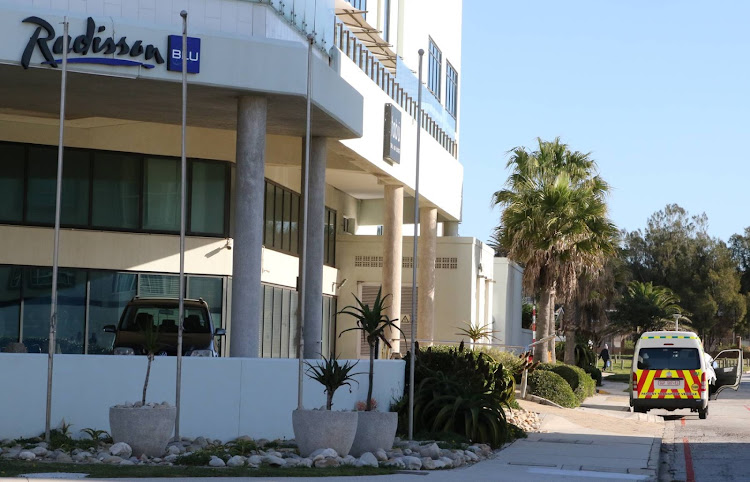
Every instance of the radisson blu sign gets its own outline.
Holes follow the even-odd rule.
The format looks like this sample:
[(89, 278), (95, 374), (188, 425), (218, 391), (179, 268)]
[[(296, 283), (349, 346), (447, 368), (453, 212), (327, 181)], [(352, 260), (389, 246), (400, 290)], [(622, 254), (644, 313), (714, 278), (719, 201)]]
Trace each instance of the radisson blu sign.
[[(85, 32), (75, 37), (69, 35), (69, 53), (76, 54), (68, 57), (68, 64), (93, 64), (132, 67), (140, 67), (151, 69), (167, 62), (158, 47), (138, 39), (129, 39), (125, 36), (116, 37), (112, 35), (107, 36), (106, 25), (97, 25), (92, 17), (87, 18)], [(21, 57), (21, 65), (27, 70), (34, 52), (38, 51), (44, 59), (42, 63), (54, 68), (62, 63), (63, 35), (57, 36), (55, 29), (48, 21), (36, 16), (29, 16), (21, 22), (36, 26), (29, 39)], [(169, 36), (168, 43), (169, 55), (168, 70), (181, 71), (181, 36)], [(196, 73), (200, 72), (200, 39), (188, 36), (188, 73)], [(179, 38), (178, 44), (172, 37)]]

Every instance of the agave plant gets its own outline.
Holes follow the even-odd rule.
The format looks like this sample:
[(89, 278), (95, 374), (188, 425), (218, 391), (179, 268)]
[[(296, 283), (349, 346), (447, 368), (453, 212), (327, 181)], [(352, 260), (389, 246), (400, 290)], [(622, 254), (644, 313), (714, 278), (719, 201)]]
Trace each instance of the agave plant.
[(335, 391), (343, 386), (348, 386), (351, 393), (351, 381), (358, 383), (354, 377), (362, 373), (350, 373), (359, 362), (346, 361), (342, 366), (333, 353), (329, 358), (322, 357), (324, 363), (315, 365), (305, 362), (308, 368), (306, 372), (309, 377), (319, 382), (325, 387), (326, 398), (326, 410), (331, 410), (333, 398)]
[(349, 329), (343, 330), (339, 336), (346, 332), (354, 330), (362, 331), (365, 335), (368, 344), (370, 349), (370, 358), (367, 402), (366, 411), (370, 411), (373, 409), (371, 401), (372, 397), (374, 370), (375, 348), (379, 339), (388, 347), (391, 348), (391, 343), (386, 339), (385, 333), (387, 328), (395, 329), (403, 334), (403, 332), (394, 322), (399, 319), (389, 319), (386, 310), (388, 306), (384, 304), (389, 295), (381, 296), (382, 287), (380, 287), (372, 306), (365, 304), (358, 298), (354, 296), (358, 306), (349, 305), (342, 310), (337, 314), (346, 314), (355, 318), (357, 326)]
[(492, 330), (489, 324), (486, 324), (481, 326), (472, 324), (464, 321), (463, 323), (467, 328), (456, 327), (459, 331), (456, 335), (468, 337), (474, 344), (485, 338), (493, 339), (497, 337), (493, 335), (499, 331)]

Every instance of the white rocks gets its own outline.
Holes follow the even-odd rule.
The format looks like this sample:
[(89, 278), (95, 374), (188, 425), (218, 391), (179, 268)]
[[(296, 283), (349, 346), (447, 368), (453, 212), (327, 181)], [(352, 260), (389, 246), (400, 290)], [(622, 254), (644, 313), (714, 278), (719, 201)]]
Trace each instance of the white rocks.
[(442, 457), (438, 460), (444, 464), (444, 467), (450, 468), (454, 466), (453, 464), (453, 460), (451, 458), (447, 457)]
[(311, 459), (307, 458), (285, 458), (286, 464), (283, 466), (288, 468), (295, 467), (304, 467), (311, 468), (313, 463)]
[(341, 465), (350, 466), (358, 466), (359, 460), (355, 457), (351, 455), (347, 455), (340, 461)]
[(226, 465), (230, 467), (235, 467), (244, 466), (246, 461), (245, 457), (239, 456), (240, 455), (236, 455), (232, 457), (227, 461)]
[(118, 456), (105, 456), (101, 461), (106, 464), (117, 465), (124, 459)]
[(478, 455), (470, 450), (465, 450), (464, 453), (465, 456), (469, 461), (476, 462), (480, 460)]
[(428, 457), (432, 459), (438, 459), (441, 454), (441, 450), (437, 443), (433, 443), (429, 445), (419, 447), (419, 453), (422, 458)]
[(402, 469), (406, 468), (406, 465), (403, 459), (403, 457), (398, 457), (400, 458), (395, 458), (388, 461), (383, 464), (386, 467), (390, 467), (395, 468)]
[(436, 468), (435, 463), (436, 461), (429, 457), (424, 457), (420, 460), (422, 460), (422, 468), (426, 470), (433, 470)]
[(119, 465), (124, 466), (132, 466), (137, 464), (131, 460), (129, 460), (125, 459), (127, 460), (122, 460), (119, 464)]
[(127, 443), (123, 442), (119, 442), (112, 445), (109, 450), (109, 454), (115, 456), (125, 458), (129, 458), (132, 453), (132, 448)]
[(42, 457), (46, 455), (47, 455), (48, 451), (44, 446), (37, 446), (30, 450), (33, 453), (38, 457)]
[(34, 460), (36, 459), (36, 455), (32, 452), (27, 450), (23, 451), (22, 451), (18, 454), (18, 458), (22, 460), (26, 460), (29, 461)]
[(338, 457), (338, 453), (334, 449), (330, 448), (320, 449), (316, 450), (310, 454), (310, 458), (314, 461), (324, 458), (334, 457)]
[(273, 466), (278, 467), (282, 467), (286, 465), (286, 460), (280, 457), (278, 457), (274, 455), (265, 455), (267, 456), (263, 457), (263, 462), (273, 467)]
[(208, 465), (212, 467), (225, 467), (226, 463), (220, 458), (212, 455)]
[(358, 463), (358, 466), (373, 467), (378, 467), (378, 458), (373, 454), (369, 452), (366, 452), (360, 456)]
[(422, 461), (419, 457), (409, 456), (405, 456), (401, 458), (404, 463), (407, 470), (420, 470), (422, 467)]
[(263, 461), (263, 457), (259, 455), (253, 455), (249, 457), (248, 458), (247, 460), (248, 464), (259, 466)]
[(178, 455), (182, 452), (184, 452), (184, 448), (176, 446), (177, 445), (170, 445), (167, 449), (166, 453), (169, 455)]
[(386, 461), (388, 460), (388, 456), (385, 450), (381, 449), (377, 449), (373, 454), (378, 461)]
[(341, 465), (337, 458), (319, 458), (313, 462), (313, 465), (318, 468), (337, 467)]
[(75, 453), (72, 457), (74, 461), (78, 462), (82, 462), (86, 460), (87, 459), (92, 457), (92, 453), (85, 451), (80, 451), (82, 452)]
[(163, 460), (169, 463), (173, 463), (176, 462), (179, 456), (177, 455), (169, 455), (165, 457), (164, 458)]
[(195, 445), (199, 446), (203, 448), (207, 446), (208, 442), (205, 437), (199, 436), (193, 441), (193, 445)]
[(73, 462), (73, 459), (67, 454), (63, 452), (56, 454), (55, 459), (56, 463), (69, 463)]

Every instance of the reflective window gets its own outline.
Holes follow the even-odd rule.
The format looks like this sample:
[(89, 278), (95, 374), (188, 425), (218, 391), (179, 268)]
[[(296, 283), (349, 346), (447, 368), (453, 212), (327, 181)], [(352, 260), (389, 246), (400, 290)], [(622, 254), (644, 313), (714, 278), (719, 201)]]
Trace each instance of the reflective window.
[(21, 267), (0, 266), (0, 351), (3, 351), (8, 344), (14, 342), (18, 342), (20, 333), (19, 329), (20, 323), (19, 319), (21, 302)]
[(297, 328), (297, 322), (298, 294), (295, 290), (267, 285), (263, 285), (263, 319), (261, 339), (262, 343), (261, 349), (262, 357), (271, 358), (295, 358), (297, 354), (297, 342), (296, 338)]
[(326, 213), (324, 231), (324, 264), (330, 266), (335, 266), (335, 244), (336, 222), (336, 211), (326, 208)]
[(97, 227), (103, 227), (136, 230), (139, 226), (140, 176), (140, 159), (135, 156), (118, 153), (96, 152), (93, 176), (93, 191), (92, 224)]
[(429, 40), (429, 53), (428, 76), (428, 88), (435, 96), (439, 101), (441, 98), (441, 78), (442, 56), (442, 52), (431, 38)]
[(23, 147), (18, 145), (0, 143), (0, 222), (21, 222), (23, 219), (23, 214), (25, 163), (25, 152)]
[(180, 189), (180, 163), (178, 159), (166, 158), (146, 158), (144, 166), (144, 199), (143, 228), (149, 230), (172, 231), (180, 231), (181, 200)]
[(447, 66), (446, 71), (446, 109), (451, 116), (456, 117), (457, 115), (458, 82), (458, 73), (449, 62), (446, 62)]
[(111, 353), (115, 334), (103, 332), (104, 325), (117, 325), (123, 310), (128, 302), (136, 295), (136, 274), (102, 271), (90, 271), (90, 278), (88, 349), (88, 354), (100, 354)]
[(228, 202), (227, 194), (228, 176), (228, 163), (201, 161), (192, 161), (190, 216), (190, 225), (189, 229), (191, 233), (210, 234), (223, 236), (226, 232), (225, 221), (225, 213)]
[[(47, 224), (54, 225), (56, 191), (57, 167), (57, 149), (53, 147), (37, 147), (31, 146), (28, 152), (28, 181), (26, 195), (26, 220), (31, 223)], [(88, 224), (89, 201), (90, 165), (89, 153), (78, 150), (65, 150), (64, 154), (62, 192), (61, 197), (61, 226), (84, 226)]]
[(701, 365), (699, 351), (695, 348), (678, 348), (643, 348), (639, 350), (637, 363), (638, 369), (647, 370), (664, 370), (668, 369), (677, 370), (687, 370), (700, 369)]
[(216, 328), (222, 328), (223, 292), (223, 282), (222, 278), (216, 277), (190, 276), (188, 279), (188, 291), (187, 298), (196, 299), (202, 298), (208, 305), (213, 323)]
[(337, 298), (329, 296), (323, 296), (323, 316), (322, 320), (323, 324), (322, 331), (323, 336), (322, 345), (322, 354), (327, 357), (332, 354), (335, 354), (336, 328)]
[[(58, 271), (58, 295), (56, 353), (84, 353), (86, 271), (60, 267)], [(30, 353), (44, 353), (48, 352), (51, 301), (52, 269), (48, 267), (29, 267), (23, 269), (23, 286), (22, 290), (23, 306), (23, 325), (22, 340)]]

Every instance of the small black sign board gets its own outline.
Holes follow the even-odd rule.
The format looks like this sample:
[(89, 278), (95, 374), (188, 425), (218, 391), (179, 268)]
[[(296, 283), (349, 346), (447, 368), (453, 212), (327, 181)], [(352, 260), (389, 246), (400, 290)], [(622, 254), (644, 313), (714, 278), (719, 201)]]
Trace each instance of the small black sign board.
[(385, 105), (384, 128), (384, 149), (383, 154), (384, 160), (394, 163), (400, 163), (401, 145), (401, 111), (394, 105), (389, 103)]

